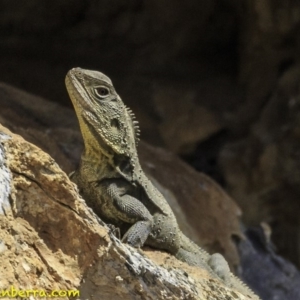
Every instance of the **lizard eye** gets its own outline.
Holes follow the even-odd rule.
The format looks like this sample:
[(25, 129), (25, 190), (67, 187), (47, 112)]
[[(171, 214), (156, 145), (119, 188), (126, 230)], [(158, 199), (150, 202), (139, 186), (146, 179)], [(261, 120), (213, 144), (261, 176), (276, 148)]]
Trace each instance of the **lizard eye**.
[(106, 98), (109, 94), (109, 89), (103, 86), (101, 86), (94, 89), (96, 95), (100, 97), (101, 98)]

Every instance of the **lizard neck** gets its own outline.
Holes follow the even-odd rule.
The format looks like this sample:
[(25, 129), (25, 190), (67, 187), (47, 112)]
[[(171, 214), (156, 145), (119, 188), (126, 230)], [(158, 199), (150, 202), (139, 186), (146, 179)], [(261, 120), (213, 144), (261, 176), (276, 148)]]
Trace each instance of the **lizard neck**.
[(84, 151), (82, 152), (81, 159), (84, 161), (98, 164), (104, 160), (106, 160), (107, 162), (109, 156), (104, 154), (102, 150), (102, 149), (99, 148), (95, 139), (90, 141), (86, 139), (84, 139)]
[(111, 162), (112, 159), (103, 154), (103, 152), (99, 151), (95, 151), (91, 148), (87, 147), (83, 152), (81, 156), (81, 159), (79, 167), (79, 172), (82, 178), (86, 178), (87, 181), (92, 182), (100, 181), (106, 178), (114, 178), (119, 177), (114, 167), (112, 167)]
[(94, 151), (90, 148), (85, 148), (81, 155), (81, 161), (88, 164), (93, 164), (97, 165), (101, 164), (106, 163), (109, 161), (109, 158), (104, 155), (101, 151)]
[(113, 153), (112, 152), (96, 133), (97, 132), (93, 127), (89, 126), (84, 122), (82, 118), (79, 118), (79, 122), (82, 135), (84, 143), (84, 150), (81, 156), (81, 160), (85, 163), (93, 164), (97, 165), (101, 164), (102, 165), (112, 161), (113, 157)]

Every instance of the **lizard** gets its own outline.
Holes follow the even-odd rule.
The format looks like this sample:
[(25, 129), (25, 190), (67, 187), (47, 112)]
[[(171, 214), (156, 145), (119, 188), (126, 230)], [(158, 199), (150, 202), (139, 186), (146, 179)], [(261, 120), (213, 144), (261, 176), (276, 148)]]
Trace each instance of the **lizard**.
[(138, 157), (137, 148), (140, 133), (138, 124), (132, 111), (125, 105), (116, 91), (109, 77), (98, 71), (85, 70), (80, 68), (73, 68), (67, 73), (65, 81), (67, 90), (78, 119), (84, 143), (84, 148), (78, 169), (72, 173), (70, 177), (73, 182), (77, 184), (80, 193), (88, 204), (102, 220), (121, 229), (122, 241), (134, 247), (139, 248), (145, 245), (168, 252), (180, 260), (192, 265), (206, 269), (215, 278), (221, 279), (226, 285), (232, 287), (254, 299), (259, 299), (241, 280), (231, 273), (227, 262), (221, 254), (217, 253), (211, 255), (197, 245), (182, 233), (178, 226), (176, 218), (171, 208), (164, 197), (154, 186), (142, 170)]

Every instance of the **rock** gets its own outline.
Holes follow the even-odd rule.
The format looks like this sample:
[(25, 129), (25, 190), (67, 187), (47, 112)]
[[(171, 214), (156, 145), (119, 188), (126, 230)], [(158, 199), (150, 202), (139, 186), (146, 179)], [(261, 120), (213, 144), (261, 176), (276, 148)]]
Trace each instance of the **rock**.
[(81, 299), (93, 298), (100, 299), (144, 299), (148, 298), (163, 299), (212, 299), (251, 299), (223, 286), (221, 282), (210, 278), (204, 270), (188, 266), (165, 254), (164, 266), (159, 266), (138, 251), (120, 242), (86, 205), (84, 201), (78, 194), (76, 187), (50, 156), (0, 125), (1, 173), (1, 178), (0, 249), (1, 253), (0, 291), (23, 290), (37, 290), (49, 293), (54, 290), (79, 290)]
[(0, 117), (0, 123), (4, 125), (14, 132), (20, 134), (29, 141), (33, 143), (52, 155), (65, 172), (69, 172), (73, 171), (82, 150), (82, 141), (78, 123), (73, 112), (69, 109), (52, 102), (47, 101), (40, 97), (35, 96), (0, 82), (0, 104), (1, 108)]
[[(233, 268), (237, 266), (239, 261), (235, 245), (232, 240), (232, 236), (240, 236), (239, 221), (240, 211), (231, 198), (213, 181), (203, 174), (199, 174), (173, 154), (162, 149), (152, 147), (141, 141), (139, 148), (139, 152), (142, 164), (144, 168), (155, 182), (157, 186), (166, 197), (176, 214), (182, 229), (187, 235), (209, 251), (223, 253)], [(48, 152), (65, 172), (69, 173), (75, 169), (80, 157), (83, 145), (81, 135), (78, 128), (78, 122), (74, 112), (39, 97), (34, 96), (4, 84), (0, 84), (0, 104), (3, 109), (0, 114), (0, 120), (10, 129), (22, 135)]]
[[(80, 285), (81, 271), (87, 268), (92, 263), (96, 256), (97, 247), (106, 242), (97, 237), (106, 231), (98, 227), (97, 221), (93, 219), (77, 193), (75, 186), (71, 183), (65, 173), (61, 171), (53, 159), (38, 148), (27, 142), (20, 137), (13, 134), (1, 126), (1, 141), (2, 157), (1, 172), (8, 172), (10, 189), (9, 201), (1, 201), (1, 241), (5, 247), (1, 254), (1, 284), (1, 291), (13, 286), (20, 290), (35, 288), (49, 291), (59, 289), (63, 290), (76, 288)], [(89, 231), (82, 230), (90, 223)], [(0, 187), (3, 188), (3, 181)]]
[[(230, 102), (239, 102), (241, 98), (236, 96), (238, 88), (236, 82), (236, 57), (228, 53), (228, 48), (235, 47), (237, 20), (234, 5), (227, 1), (213, 0), (209, 1), (189, 0), (186, 4), (178, 0), (169, 1), (156, 0), (146, 3), (135, 0), (125, 1), (115, 0), (113, 5), (111, 1), (93, 2), (74, 0), (66, 0), (63, 4), (59, 1), (55, 0), (45, 6), (36, 0), (21, 4), (17, 0), (3, 1), (3, 8), (0, 12), (0, 23), (3, 35), (0, 44), (0, 52), (3, 58), (0, 62), (0, 80), (65, 105), (70, 105), (62, 79), (71, 67), (91, 68), (102, 71), (112, 78), (118, 91), (128, 105), (134, 109), (140, 122), (144, 139), (156, 145), (174, 147), (172, 150), (190, 152), (199, 141), (206, 138), (216, 131), (220, 125), (219, 118), (208, 106), (212, 103), (214, 107), (225, 106)], [(162, 91), (183, 85), (180, 96), (176, 97), (177, 107), (182, 95), (190, 93), (183, 88), (189, 83), (194, 91), (198, 86), (202, 89), (196, 99), (204, 99), (195, 110), (189, 106), (188, 110), (178, 111), (176, 117), (180, 124), (176, 129), (171, 126), (171, 119), (167, 117), (160, 126), (158, 108), (153, 111), (155, 94), (151, 87), (165, 77), (169, 82), (166, 86), (160, 85)], [(221, 80), (231, 82), (224, 90)], [(38, 16), (32, 20), (31, 11), (38, 11)], [(188, 131), (191, 119), (194, 127), (202, 126)], [(18, 13), (14, 10), (18, 4)], [(176, 139), (181, 142), (175, 144)]]
[(262, 108), (270, 95), (274, 90), (279, 77), (289, 68), (295, 66), (299, 55), (299, 47), (298, 40), (299, 36), (297, 30), (300, 20), (300, 7), (297, 1), (284, 2), (280, 3), (274, 0), (254, 0), (239, 6), (238, 11), (241, 18), (241, 29), (239, 41), (239, 52), (240, 56), (239, 67), (239, 82), (244, 85), (245, 97), (243, 102), (238, 109), (232, 116), (235, 121), (232, 127), (235, 131), (241, 131), (245, 124), (251, 125), (260, 114)]
[[(125, 1), (115, 0), (113, 4), (107, 0), (100, 3), (75, 0), (66, 0), (63, 4), (57, 0), (45, 5), (37, 0), (32, 0), (21, 4), (16, 0), (5, 0), (0, 13), (0, 23), (2, 30), (0, 50), (3, 59), (0, 62), (0, 79), (58, 102), (69, 105), (62, 79), (69, 68), (77, 66), (98, 69), (108, 74), (116, 84), (119, 92), (131, 107), (139, 107), (142, 130), (150, 142), (165, 147), (157, 126), (160, 117), (151, 110), (153, 92), (147, 90), (144, 94), (134, 92), (144, 88), (144, 83), (136, 84), (128, 89), (128, 83), (139, 77), (148, 87), (162, 79), (167, 80), (173, 88), (189, 83), (194, 90), (201, 86), (199, 98), (203, 99), (199, 114), (207, 116), (211, 126), (217, 115), (217, 124), (221, 118), (221, 125), (243, 135), (258, 117), (265, 102), (274, 89), (279, 76), (289, 67), (296, 65), (299, 55), (299, 38), (298, 29), (300, 17), (300, 7), (297, 1), (256, 0), (247, 2), (227, 0), (190, 0), (186, 3), (178, 0), (172, 2), (157, 0), (145, 3), (135, 0)], [(193, 148), (195, 139), (203, 137), (197, 129), (188, 130), (186, 109), (177, 115), (182, 125), (181, 140)], [(171, 140), (174, 135), (173, 129), (167, 119), (168, 126), (164, 127), (163, 132), (166, 136), (167, 145), (176, 144)], [(205, 137), (215, 126), (208, 129), (199, 117), (192, 120), (195, 126), (201, 126), (205, 131)], [(32, 10), (38, 12), (36, 18), (31, 17)], [(225, 87), (221, 83), (226, 81), (231, 83)], [(188, 116), (196, 114), (193, 110)], [(14, 10), (18, 4), (18, 13)], [(205, 114), (201, 111), (205, 108)]]
[[(264, 232), (264, 226), (261, 226), (245, 230), (245, 234), (248, 238), (238, 243), (238, 248), (241, 258), (241, 265), (244, 271), (242, 272), (241, 277), (255, 287), (261, 298), (270, 300), (281, 299), (297, 300), (300, 299), (300, 288), (299, 284), (300, 278), (300, 272), (292, 263), (274, 253), (274, 246), (270, 240), (270, 236)], [(261, 270), (258, 273), (257, 270)]]
[(173, 210), (176, 216), (180, 226), (184, 233), (197, 243), (212, 253), (219, 252), (223, 254), (230, 263), (231, 267), (238, 265), (239, 260), (232, 237), (241, 237), (239, 218), (241, 214), (240, 210), (233, 200), (224, 191), (219, 185), (207, 176), (194, 170), (175, 155), (162, 149), (153, 147), (145, 143), (141, 143), (138, 148), (142, 166), (145, 171), (157, 187), (165, 196)]
[(278, 87), (265, 105), (259, 120), (254, 124), (248, 136), (240, 139), (236, 139), (224, 146), (220, 156), (220, 160), (229, 192), (238, 203), (244, 213), (244, 219), (247, 224), (258, 224), (263, 221), (268, 222), (272, 228), (274, 241), (279, 251), (299, 266), (300, 262), (299, 230), (300, 226), (299, 215), (300, 205), (299, 201), (300, 193), (299, 186), (300, 182), (299, 161), (300, 145), (299, 140), (300, 126), (300, 92), (299, 88), (300, 74), (300, 66), (295, 66), (287, 70), (277, 83)]
[(197, 96), (202, 97), (196, 94), (196, 91), (191, 90), (189, 86), (173, 86), (174, 83), (168, 87), (166, 84), (162, 87), (157, 87), (154, 93), (153, 98), (155, 109), (161, 121), (159, 123), (159, 131), (166, 147), (176, 153), (183, 154), (188, 154), (195, 151), (195, 148), (198, 143), (208, 138), (222, 129), (221, 122), (213, 112), (197, 103)]

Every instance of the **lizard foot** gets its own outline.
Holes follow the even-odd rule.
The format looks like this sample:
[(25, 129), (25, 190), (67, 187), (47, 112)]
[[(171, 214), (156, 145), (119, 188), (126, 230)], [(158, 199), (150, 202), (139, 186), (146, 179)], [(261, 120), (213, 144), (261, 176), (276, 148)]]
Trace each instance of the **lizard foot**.
[(115, 236), (119, 239), (121, 239), (121, 235), (120, 228), (115, 226), (112, 224), (107, 224), (107, 225), (113, 234)]
[(216, 254), (211, 255), (207, 263), (216, 274), (217, 275), (223, 280), (226, 285), (229, 285), (231, 281), (230, 277), (231, 275), (228, 263), (222, 255), (218, 253), (214, 253)]
[(139, 247), (143, 246), (149, 235), (151, 231), (152, 227), (152, 222), (150, 221), (140, 221), (136, 223), (131, 227), (129, 229), (125, 234), (122, 239), (122, 242), (128, 243), (130, 245), (136, 248), (141, 248)]

